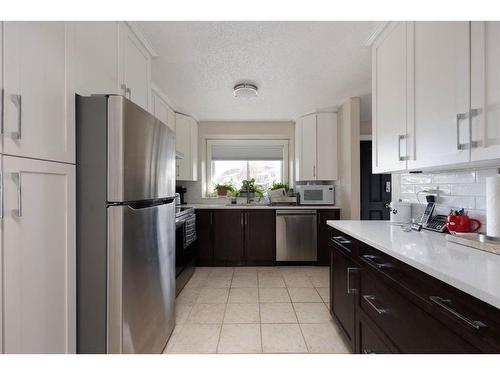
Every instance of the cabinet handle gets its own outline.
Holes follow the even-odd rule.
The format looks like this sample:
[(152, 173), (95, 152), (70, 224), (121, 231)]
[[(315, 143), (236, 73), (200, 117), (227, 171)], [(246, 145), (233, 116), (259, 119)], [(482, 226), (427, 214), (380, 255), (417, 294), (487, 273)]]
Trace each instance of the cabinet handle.
[(362, 259), (369, 264), (379, 269), (384, 269), (393, 268), (393, 265), (389, 263), (379, 263), (374, 260), (377, 259), (377, 256), (373, 255), (362, 255)]
[(371, 351), (373, 350), (367, 349), (363, 349), (363, 354), (375, 354), (375, 352)]
[(321, 214), (322, 213), (318, 212), (318, 224), (321, 224)]
[(248, 225), (248, 213), (243, 214), (245, 215), (245, 225)]
[(240, 214), (241, 220), (241, 224), (243, 227), (244, 223), (244, 214), (242, 213)]
[(457, 137), (457, 150), (466, 150), (469, 144), (467, 143), (461, 144), (460, 141), (460, 121), (468, 118), (468, 114), (466, 113), (460, 113), (456, 115), (456, 119)]
[(374, 302), (376, 299), (377, 298), (373, 295), (363, 295), (363, 299), (376, 311), (379, 315), (384, 314), (388, 312), (388, 310), (384, 308), (380, 308), (375, 305)]
[(126, 95), (128, 92), (128, 99), (131, 100), (131, 89), (127, 87), (126, 91)]
[(11, 102), (16, 106), (18, 110), (17, 123), (17, 132), (13, 132), (13, 135), (14, 139), (20, 140), (22, 137), (22, 99), (21, 95), (13, 94), (11, 96)]
[(347, 267), (347, 294), (355, 294), (357, 293), (357, 289), (355, 288), (351, 288), (350, 282), (351, 276), (350, 278), (351, 272), (356, 272), (360, 269), (356, 267)]
[(213, 212), (210, 212), (210, 225), (214, 224), (213, 223)]
[(316, 177), (316, 166), (313, 166), (313, 177)]
[(451, 302), (451, 299), (447, 299), (437, 296), (430, 296), (429, 299), (434, 303), (445, 310), (474, 328), (477, 330), (483, 329), (487, 327), (486, 323), (476, 320), (472, 320), (466, 317), (453, 309), (446, 304)]
[(19, 172), (13, 174), (14, 180), (17, 180), (17, 205), (18, 203), (17, 215), (18, 217), (22, 217), (22, 211), (23, 213), (22, 206), (22, 174), (23, 173)]
[(409, 160), (409, 157), (407, 155), (403, 156), (401, 154), (401, 141), (407, 139), (408, 137), (408, 135), (406, 134), (402, 135), (398, 135), (398, 157), (399, 161), (404, 161)]
[[(484, 142), (480, 141), (476, 141), (472, 140), (472, 122), (470, 122), (471, 126), (470, 133), (471, 133), (470, 138), (470, 147), (473, 148), (477, 148), (482, 146)], [(469, 115), (471, 119), (476, 116), (478, 116), (481, 112), (481, 110), (479, 109), (470, 109), (469, 114)]]

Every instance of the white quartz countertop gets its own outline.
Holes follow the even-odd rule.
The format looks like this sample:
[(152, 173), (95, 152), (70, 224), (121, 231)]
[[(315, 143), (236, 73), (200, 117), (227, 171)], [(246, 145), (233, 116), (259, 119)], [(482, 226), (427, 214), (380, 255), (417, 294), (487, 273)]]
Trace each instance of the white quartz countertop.
[(352, 221), (342, 220), (336, 221), (330, 220), (327, 224), (393, 257), (481, 300), (500, 309), (500, 256), (458, 244), (448, 242), (443, 234), (426, 231), (416, 232), (417, 231), (403, 232), (400, 226), (394, 225), (386, 221)]
[(279, 210), (294, 209), (294, 210), (301, 209), (341, 209), (338, 206), (324, 205), (306, 206), (308, 205), (283, 206), (281, 205), (258, 205), (260, 204), (252, 205), (239, 205), (217, 204), (189, 204), (189, 203), (184, 206), (193, 207), (196, 209), (275, 209)]

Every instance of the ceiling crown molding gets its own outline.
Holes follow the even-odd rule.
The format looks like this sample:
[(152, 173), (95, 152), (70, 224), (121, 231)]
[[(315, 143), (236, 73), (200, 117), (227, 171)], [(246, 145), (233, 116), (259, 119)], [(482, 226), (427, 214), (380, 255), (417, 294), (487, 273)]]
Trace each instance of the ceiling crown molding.
[(138, 26), (136, 26), (134, 22), (129, 21), (125, 21), (125, 22), (139, 40), (144, 46), (152, 58), (160, 56), (158, 54), (150, 42), (146, 38), (141, 30)]
[(380, 23), (374, 30), (371, 35), (367, 38), (365, 42), (363, 43), (365, 47), (371, 47), (374, 42), (377, 38), (382, 32), (390, 23), (389, 21), (383, 21), (385, 22), (380, 22)]

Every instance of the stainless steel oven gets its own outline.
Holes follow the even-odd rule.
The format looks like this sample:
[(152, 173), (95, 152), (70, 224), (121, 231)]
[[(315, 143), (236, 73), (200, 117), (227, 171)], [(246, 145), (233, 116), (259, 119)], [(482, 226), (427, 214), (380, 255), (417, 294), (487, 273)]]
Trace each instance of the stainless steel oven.
[(191, 277), (194, 271), (196, 256), (196, 241), (197, 237), (196, 230), (196, 217), (194, 208), (185, 206), (176, 206), (176, 259), (175, 263), (176, 275), (176, 295), (179, 294)]

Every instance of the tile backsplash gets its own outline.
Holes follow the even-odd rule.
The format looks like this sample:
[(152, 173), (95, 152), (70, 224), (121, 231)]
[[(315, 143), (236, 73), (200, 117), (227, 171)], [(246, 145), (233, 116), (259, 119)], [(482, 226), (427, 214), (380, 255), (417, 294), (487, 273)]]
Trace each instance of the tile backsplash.
[(486, 168), (482, 169), (472, 169), (444, 172), (434, 172), (414, 174), (405, 173), (401, 174), (393, 174), (393, 183), (395, 186), (393, 200), (401, 200), (412, 203), (412, 215), (414, 219), (419, 219), (426, 205), (426, 201), (425, 196), (429, 194), (421, 191), (425, 190), (439, 190), (439, 197), (436, 203), (436, 207), (437, 213), (447, 214), (451, 208), (464, 208), (470, 216), (479, 219), (484, 225), (486, 217), (485, 188), (485, 177), (497, 175), (497, 168)]

